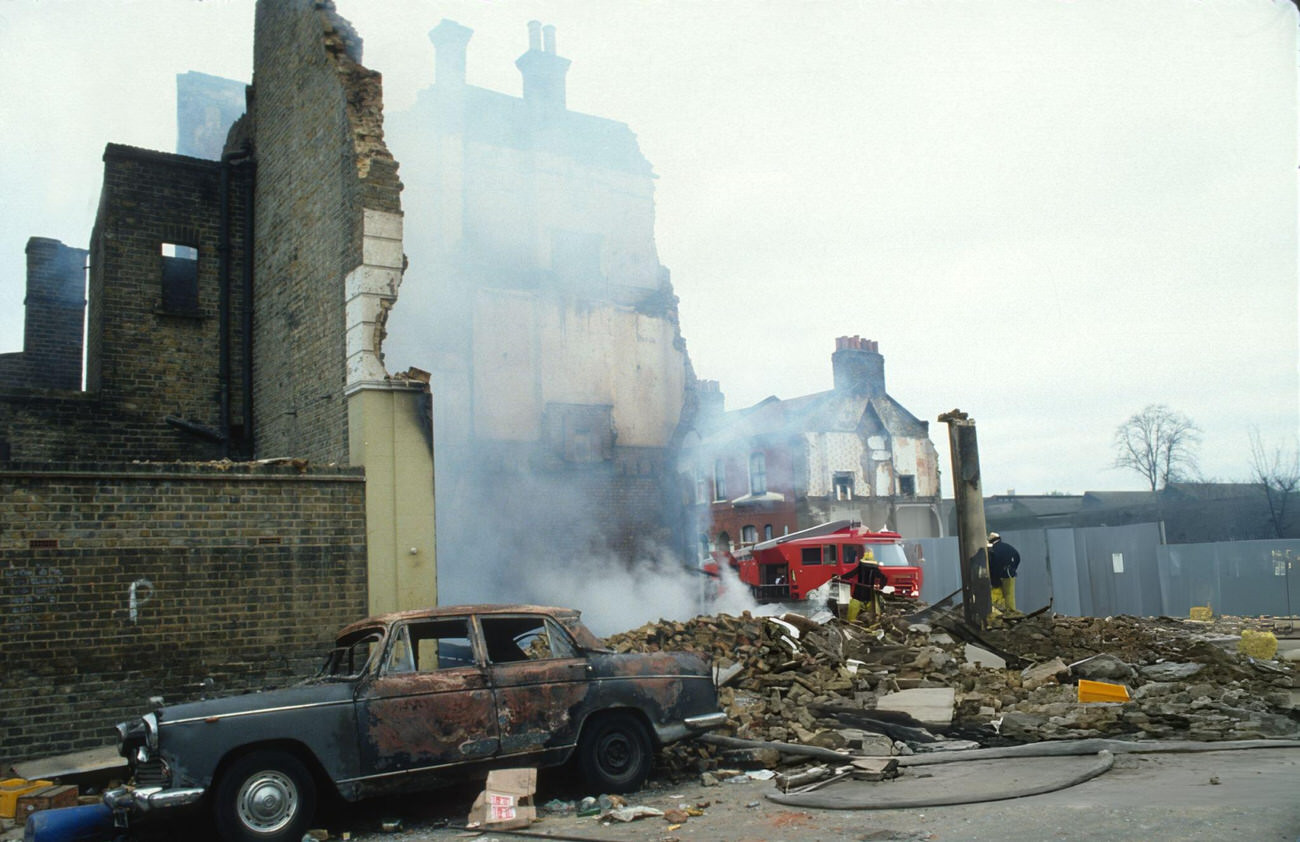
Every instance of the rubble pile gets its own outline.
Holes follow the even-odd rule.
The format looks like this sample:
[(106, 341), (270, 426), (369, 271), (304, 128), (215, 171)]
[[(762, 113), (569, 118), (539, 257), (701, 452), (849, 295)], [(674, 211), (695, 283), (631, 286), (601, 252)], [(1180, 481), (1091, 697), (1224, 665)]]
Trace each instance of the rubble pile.
[[(1211, 624), (1171, 619), (1065, 617), (1046, 612), (975, 633), (951, 611), (926, 622), (910, 622), (902, 613), (918, 606), (893, 604), (880, 618), (852, 623), (828, 616), (822, 623), (791, 613), (778, 618), (722, 615), (653, 623), (606, 640), (615, 651), (686, 650), (708, 657), (715, 666), (720, 702), (730, 722), (716, 733), (754, 742), (791, 744), (885, 755), (938, 748), (954, 737), (987, 745), (1095, 737), (1216, 741), (1265, 738), (1300, 738), (1300, 683), (1296, 661), (1253, 658), (1236, 650), (1248, 622), (1226, 620)], [(727, 748), (689, 743), (666, 754), (671, 771), (711, 771), (739, 766), (774, 768), (795, 757), (773, 747)], [(1128, 702), (1081, 703), (1076, 685), (1081, 678), (1116, 685)], [(942, 700), (951, 693), (951, 720), (901, 702), (928, 687)]]

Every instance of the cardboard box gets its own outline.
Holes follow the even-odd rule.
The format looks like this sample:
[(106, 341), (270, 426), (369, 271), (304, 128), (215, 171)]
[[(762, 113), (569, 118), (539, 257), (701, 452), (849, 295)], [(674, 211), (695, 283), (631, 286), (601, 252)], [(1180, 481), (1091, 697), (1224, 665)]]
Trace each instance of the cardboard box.
[(44, 810), (77, 806), (79, 790), (76, 785), (51, 785), (19, 796), (17, 800), (15, 820), (19, 824), (25, 824), (28, 817), (33, 813)]
[(528, 827), (536, 819), (536, 811), (532, 801), (536, 786), (537, 769), (520, 769), (495, 770), (489, 773), (484, 790), (475, 800), (467, 820), (467, 827), (504, 830)]

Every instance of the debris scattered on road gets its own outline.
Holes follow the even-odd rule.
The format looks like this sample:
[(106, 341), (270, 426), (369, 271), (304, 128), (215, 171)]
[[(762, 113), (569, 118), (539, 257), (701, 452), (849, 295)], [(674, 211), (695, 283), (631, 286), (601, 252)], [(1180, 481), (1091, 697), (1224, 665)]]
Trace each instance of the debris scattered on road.
[[(889, 600), (885, 612), (867, 625), (832, 619), (820, 624), (791, 613), (776, 619), (752, 616), (701, 616), (689, 621), (660, 621), (607, 639), (616, 651), (688, 650), (708, 655), (727, 682), (718, 692), (729, 723), (704, 740), (678, 746), (664, 754), (667, 773), (698, 775), (706, 786), (753, 769), (785, 770), (813, 763), (834, 765), (834, 755), (897, 755), (920, 751), (1098, 737), (1108, 738), (1210, 741), (1300, 737), (1296, 660), (1251, 655), (1254, 640), (1275, 641), (1270, 619), (1217, 617), (1201, 622), (1168, 618), (1068, 617), (1046, 611), (973, 634), (952, 610), (930, 611), (925, 623), (911, 623), (903, 612), (916, 610), (914, 601)], [(1102, 682), (1113, 697), (1081, 703), (1080, 684), (1093, 691)], [(907, 691), (924, 691), (913, 705)], [(829, 757), (806, 757), (816, 750), (830, 753)]]

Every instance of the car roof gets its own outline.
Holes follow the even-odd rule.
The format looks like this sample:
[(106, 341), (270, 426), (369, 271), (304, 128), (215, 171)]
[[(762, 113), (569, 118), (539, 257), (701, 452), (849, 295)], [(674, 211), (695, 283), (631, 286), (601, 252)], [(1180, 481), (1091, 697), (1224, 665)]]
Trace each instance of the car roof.
[(578, 619), (580, 612), (571, 608), (525, 604), (474, 604), (470, 605), (442, 606), (393, 612), (376, 615), (352, 623), (342, 629), (338, 634), (340, 638), (364, 629), (379, 626), (387, 626), (399, 621), (462, 616), (468, 614), (509, 614), (516, 613), (545, 614), (558, 619)]

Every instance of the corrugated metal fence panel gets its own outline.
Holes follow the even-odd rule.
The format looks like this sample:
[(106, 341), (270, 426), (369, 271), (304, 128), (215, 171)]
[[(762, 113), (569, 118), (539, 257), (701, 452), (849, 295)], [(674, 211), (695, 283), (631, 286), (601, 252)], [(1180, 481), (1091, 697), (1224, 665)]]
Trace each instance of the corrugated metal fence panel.
[(909, 539), (904, 542), (908, 547), (920, 545), (924, 561), (922, 565), (924, 574), (922, 586), (921, 599), (928, 603), (934, 603), (954, 592), (961, 589), (961, 576), (958, 549), (958, 540), (954, 537), (946, 538), (931, 538)]
[(1160, 580), (1166, 613), (1175, 616), (1186, 616), (1192, 606), (1208, 606), (1217, 613), (1251, 616), (1260, 615), (1291, 615), (1300, 609), (1300, 577), (1296, 562), (1300, 560), (1300, 540), (1272, 540), (1165, 546), (1158, 549)]
[(1086, 579), (1086, 567), (1081, 569), (1077, 562), (1073, 528), (1060, 528), (1045, 530), (1048, 559), (1054, 602), (1054, 612), (1073, 616), (1084, 616), (1081, 593), (1090, 593), (1090, 585)]
[[(1022, 560), (1017, 579), (1017, 606), (1028, 613), (1052, 602), (1055, 612), (1075, 616), (1137, 615), (1186, 617), (1193, 605), (1210, 605), (1215, 612), (1242, 615), (1292, 615), (1300, 611), (1300, 541), (1292, 540), (1161, 546), (1159, 524), (1147, 523), (1124, 526), (1006, 532), (1002, 536), (1019, 550)], [(931, 604), (962, 588), (956, 537), (912, 539), (904, 543), (922, 546), (925, 576), (921, 598)]]
[(1154, 616), (1162, 613), (1160, 582), (1155, 551), (1160, 543), (1159, 524), (1147, 523), (1116, 527), (1095, 527), (1075, 530), (1076, 555), (1082, 565), (1086, 565), (1090, 584), (1090, 594), (1084, 594), (1082, 609), (1092, 616), (1106, 616), (1120, 614), (1140, 616)]

